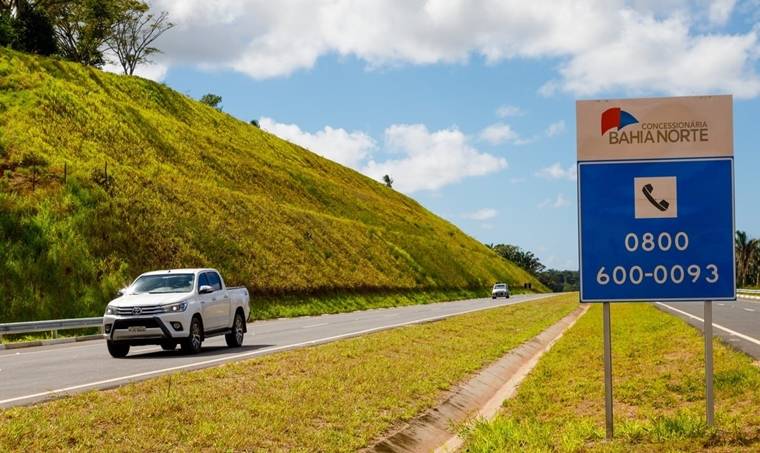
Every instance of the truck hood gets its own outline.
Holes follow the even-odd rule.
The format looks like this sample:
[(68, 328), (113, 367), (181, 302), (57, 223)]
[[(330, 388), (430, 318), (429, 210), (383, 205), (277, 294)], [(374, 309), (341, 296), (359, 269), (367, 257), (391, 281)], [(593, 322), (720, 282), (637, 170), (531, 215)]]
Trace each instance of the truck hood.
[(190, 293), (168, 294), (153, 294), (143, 293), (145, 294), (133, 295), (125, 295), (111, 301), (109, 305), (117, 307), (151, 306), (161, 305), (181, 302), (190, 298), (191, 294)]

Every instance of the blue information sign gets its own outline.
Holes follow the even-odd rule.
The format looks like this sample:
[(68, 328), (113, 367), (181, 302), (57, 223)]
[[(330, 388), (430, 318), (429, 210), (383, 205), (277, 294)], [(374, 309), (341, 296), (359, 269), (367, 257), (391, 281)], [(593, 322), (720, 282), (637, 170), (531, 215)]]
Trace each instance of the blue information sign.
[(735, 300), (733, 158), (707, 158), (697, 159), (592, 162), (578, 163), (581, 300), (585, 302), (679, 300)]

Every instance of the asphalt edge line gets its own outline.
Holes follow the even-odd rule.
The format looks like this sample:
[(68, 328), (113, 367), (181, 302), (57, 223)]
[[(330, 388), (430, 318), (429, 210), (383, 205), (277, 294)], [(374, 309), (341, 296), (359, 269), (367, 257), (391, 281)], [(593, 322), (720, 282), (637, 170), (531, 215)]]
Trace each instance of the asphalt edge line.
[[(497, 415), (504, 402), (514, 396), (518, 387), (521, 383), (537, 365), (541, 357), (546, 353), (564, 336), (565, 332), (572, 328), (583, 315), (587, 313), (590, 308), (591, 304), (582, 304), (580, 309), (570, 314), (572, 318), (568, 324), (542, 348), (534, 353), (498, 390), (481, 408), (477, 413), (477, 417), (486, 420), (491, 420)], [(457, 433), (442, 445), (435, 449), (435, 453), (451, 453), (460, 449), (464, 443), (464, 439)], [(557, 322), (555, 325), (563, 322), (564, 319)]]
[[(754, 338), (744, 334), (738, 332), (718, 324), (712, 323), (713, 327), (714, 327), (744, 340), (760, 346), (760, 340)], [(661, 306), (678, 313), (701, 322), (704, 326), (704, 319), (697, 316), (689, 313), (670, 306), (664, 303), (660, 302), (655, 302), (655, 304)]]
[(410, 325), (436, 321), (470, 313), (539, 300), (558, 295), (554, 293), (538, 294), (524, 300), (515, 300), (509, 303), (487, 306), (461, 312), (447, 314), (367, 329), (342, 334), (288, 345), (260, 349), (251, 352), (207, 360), (178, 366), (155, 370), (93, 382), (16, 397), (0, 401), (0, 409), (10, 403), (29, 400), (36, 403), (41, 398), (45, 399), (67, 395), (79, 390), (98, 388), (105, 385), (109, 388), (177, 371), (202, 369), (214, 364), (219, 364), (227, 362), (235, 362), (247, 358), (266, 354), (333, 342), (337, 340), (354, 337)]

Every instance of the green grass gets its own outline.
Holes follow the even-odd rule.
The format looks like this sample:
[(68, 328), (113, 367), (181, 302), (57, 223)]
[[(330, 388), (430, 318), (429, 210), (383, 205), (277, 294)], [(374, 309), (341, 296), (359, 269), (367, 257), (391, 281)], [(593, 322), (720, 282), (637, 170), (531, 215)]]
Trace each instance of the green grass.
[(154, 82), (135, 77), (120, 76), (66, 62), (0, 49), (0, 274), (0, 319), (7, 321), (99, 315), (116, 290), (143, 271), (166, 268), (206, 266), (218, 267), (231, 285), (246, 284), (255, 300), (319, 299), (329, 305), (336, 295), (363, 295), (484, 289), (499, 280), (517, 287), (529, 282), (538, 290), (547, 289), (523, 270), (504, 260), (452, 224), (432, 214), (414, 200), (364, 176)]
[(38, 405), (0, 411), (0, 451), (107, 451), (355, 451), (437, 403), (448, 388), (556, 322), (577, 307), (577, 295), (564, 295), (538, 301), (472, 313), (441, 321), (405, 327), (315, 347), (287, 352), (205, 370), (181, 373), (126, 386), (111, 391), (91, 392)]
[(595, 306), (559, 341), (521, 385), (516, 396), (505, 403), (500, 414), (493, 421), (476, 423), (466, 430), (467, 452), (516, 451), (694, 451), (706, 449), (717, 451), (759, 451), (760, 444), (760, 370), (750, 357), (726, 346), (716, 339), (714, 343), (714, 367), (716, 414), (716, 428), (708, 428), (705, 422), (703, 341), (701, 333), (681, 320), (645, 304), (612, 304), (613, 375), (615, 435), (614, 442), (605, 442), (601, 306)]

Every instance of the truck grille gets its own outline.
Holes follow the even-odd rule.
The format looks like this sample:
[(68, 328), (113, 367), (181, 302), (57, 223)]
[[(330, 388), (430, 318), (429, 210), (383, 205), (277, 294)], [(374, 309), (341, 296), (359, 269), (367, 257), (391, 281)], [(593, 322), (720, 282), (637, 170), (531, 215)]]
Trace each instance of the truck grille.
[(162, 306), (143, 306), (141, 307), (116, 307), (116, 314), (122, 316), (141, 316), (148, 315), (161, 314), (165, 312)]

